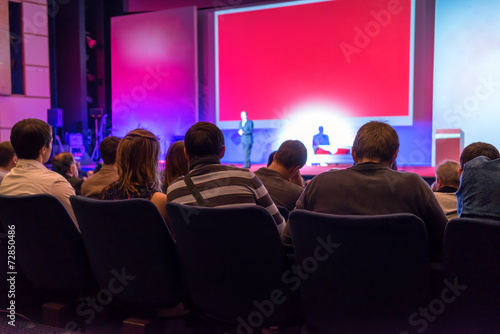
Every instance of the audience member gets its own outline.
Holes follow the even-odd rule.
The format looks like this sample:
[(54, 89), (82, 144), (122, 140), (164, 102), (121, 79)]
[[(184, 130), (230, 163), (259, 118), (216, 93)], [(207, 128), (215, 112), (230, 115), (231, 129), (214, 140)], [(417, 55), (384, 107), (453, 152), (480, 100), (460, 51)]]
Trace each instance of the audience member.
[[(184, 140), (186, 157), (189, 163), (189, 173), (185, 176), (174, 181), (167, 189), (167, 201), (184, 204), (214, 207), (224, 206), (224, 207), (253, 204), (263, 206), (273, 217), (280, 232), (283, 228), (283, 218), (260, 180), (250, 170), (221, 165), (220, 160), (225, 154), (224, 137), (219, 127), (207, 122), (197, 122), (187, 132)], [(195, 197), (195, 193), (200, 195)]]
[(81, 192), (81, 187), (84, 180), (79, 177), (79, 170), (73, 156), (70, 152), (64, 152), (55, 156), (52, 162), (52, 167), (53, 171), (63, 176), (71, 185), (75, 189), (75, 193), (80, 196)]
[(4, 177), (12, 168), (16, 166), (17, 162), (17, 157), (10, 141), (5, 141), (0, 144), (0, 184)]
[(438, 165), (435, 170), (436, 180), (433, 185), (435, 188), (434, 193), (441, 207), (449, 220), (458, 217), (457, 210), (457, 197), (455, 193), (458, 189), (460, 182), (459, 173), (458, 171), (460, 167), (459, 163), (455, 161), (449, 160)]
[(267, 167), (269, 167), (273, 161), (274, 159), (275, 153), (276, 155), (277, 150), (272, 152), (271, 153), (268, 158), (268, 160)]
[(457, 209), (459, 217), (476, 217), (500, 219), (500, 153), (493, 145), (482, 142), (476, 142), (467, 146), (462, 152), (460, 158), (460, 168), (459, 172), (461, 176), (460, 186), (457, 192)]
[(148, 130), (142, 129), (135, 129), (128, 133), (118, 144), (116, 159), (119, 177), (118, 180), (105, 187), (101, 192), (100, 199), (107, 200), (115, 200), (137, 198), (142, 198), (151, 200), (156, 206), (166, 222), (168, 222), (166, 211), (166, 195), (161, 192), (161, 183), (158, 170), (158, 165), (160, 150), (160, 145), (156, 136)]
[(86, 197), (99, 198), (102, 189), (114, 181), (118, 180), (118, 174), (116, 160), (116, 156), (117, 148), (121, 139), (115, 136), (111, 136), (103, 139), (99, 147), (100, 152), (103, 162), (103, 166), (93, 175), (83, 182), (81, 189), (81, 194)]
[[(272, 163), (267, 167), (263, 167), (255, 172), (266, 188), (275, 204), (281, 206), (285, 207), (289, 210), (293, 210), (296, 202), (303, 190), (304, 185), (300, 183), (301, 179), (299, 170), (303, 167), (307, 160), (307, 150), (303, 143), (297, 140), (288, 140), (283, 142), (274, 156)], [(292, 183), (291, 180), (295, 182), (299, 182), (299, 184)]]
[(75, 195), (75, 191), (68, 181), (62, 176), (48, 169), (42, 164), (47, 162), (50, 156), (52, 148), (52, 130), (50, 126), (42, 120), (31, 118), (17, 122), (13, 127), (11, 133), (11, 143), (15, 151), (18, 158), (18, 163), (4, 178), (0, 188), (0, 194), (13, 196), (22, 195), (29, 195), (45, 193), (53, 195), (62, 203), (78, 227), (69, 199), (70, 195)]
[(474, 142), (466, 147), (462, 152), (460, 158), (460, 167), (459, 172), (460, 177), (464, 169), (465, 164), (475, 158), (480, 156), (484, 156), (490, 159), (490, 160), (494, 160), (500, 158), (500, 154), (497, 148), (489, 143), (479, 142)]
[(165, 158), (166, 162), (164, 174), (164, 184), (163, 182), (165, 192), (170, 184), (177, 179), (182, 176), (186, 175), (188, 172), (188, 162), (185, 156), (184, 151), (185, 146), (183, 141), (177, 141), (170, 146), (168, 150)]
[[(371, 215), (401, 213), (411, 213), (421, 218), (425, 224), (428, 233), (432, 260), (442, 260), (444, 230), (447, 220), (434, 195), (427, 183), (418, 174), (398, 172), (390, 169), (398, 154), (399, 142), (397, 132), (389, 125), (385, 123), (372, 121), (362, 126), (358, 131), (352, 147), (352, 155), (355, 165), (346, 169), (326, 172), (315, 177), (305, 189), (296, 204), (296, 209), (304, 209), (317, 212), (346, 215)], [(291, 246), (291, 236), (289, 226), (286, 226), (282, 238), (286, 246)]]

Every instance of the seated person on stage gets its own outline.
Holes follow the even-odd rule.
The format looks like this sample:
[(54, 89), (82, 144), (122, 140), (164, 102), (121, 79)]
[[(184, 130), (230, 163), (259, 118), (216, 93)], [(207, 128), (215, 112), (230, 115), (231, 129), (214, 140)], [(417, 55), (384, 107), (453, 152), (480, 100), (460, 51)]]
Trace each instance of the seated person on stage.
[(169, 148), (166, 155), (165, 161), (166, 161), (165, 165), (163, 187), (165, 193), (170, 184), (177, 179), (182, 176), (188, 174), (188, 162), (185, 156), (184, 151), (184, 141), (177, 141), (172, 144)]
[(0, 144), (0, 183), (1, 183), (5, 175), (10, 172), (11, 169), (16, 166), (17, 162), (17, 157), (10, 141), (5, 141)]
[(316, 154), (330, 154), (332, 153), (319, 147), (319, 145), (330, 145), (329, 136), (323, 133), (324, 129), (322, 125), (319, 128), (319, 133), (313, 136), (313, 152)]
[(294, 209), (296, 202), (303, 190), (304, 186), (299, 171), (304, 165), (307, 159), (307, 150), (303, 143), (297, 140), (287, 140), (279, 147), (270, 166), (261, 168), (255, 172), (268, 191), (275, 204), (281, 206), (285, 207), (290, 211)]
[(117, 171), (116, 156), (117, 148), (120, 141), (120, 138), (114, 136), (110, 136), (103, 139), (99, 147), (100, 153), (103, 161), (103, 165), (99, 171), (84, 181), (81, 187), (81, 194), (84, 196), (94, 198), (99, 198), (101, 192), (104, 187), (117, 180), (119, 176)]
[[(187, 132), (184, 140), (186, 157), (189, 163), (189, 173), (183, 178), (179, 178), (170, 185), (167, 190), (167, 201), (177, 203), (213, 207), (225, 206), (224, 207), (247, 205), (258, 205), (264, 207), (273, 217), (280, 233), (284, 226), (283, 218), (259, 178), (252, 171), (231, 166), (221, 165), (220, 160), (224, 155), (225, 151), (224, 137), (220, 129), (212, 123), (204, 122), (197, 122)], [(191, 179), (194, 188), (188, 187), (185, 179)], [(197, 189), (202, 198), (196, 199), (193, 194)]]
[(462, 152), (460, 159), (460, 167), (461, 179), (460, 186), (457, 192), (457, 209), (459, 217), (477, 217), (485, 218), (500, 219), (500, 153), (493, 145), (481, 142), (477, 142), (467, 146)]
[(53, 171), (63, 176), (71, 185), (75, 190), (75, 194), (80, 195), (81, 193), (81, 187), (84, 180), (81, 178), (79, 178), (79, 170), (73, 156), (70, 152), (64, 152), (55, 156), (52, 162), (52, 167)]
[(458, 189), (460, 183), (459, 170), (460, 166), (458, 162), (449, 160), (438, 165), (435, 172), (436, 176), (436, 180), (432, 187), (435, 187), (434, 193), (441, 207), (449, 220), (458, 217), (457, 208), (457, 197), (455, 193)]
[[(399, 213), (409, 213), (418, 216), (425, 224), (429, 238), (431, 258), (438, 261), (442, 259), (444, 231), (447, 219), (428, 184), (417, 174), (392, 171), (390, 167), (397, 157), (399, 145), (398, 133), (387, 123), (372, 121), (362, 126), (358, 131), (353, 144), (352, 155), (355, 165), (346, 169), (325, 172), (316, 176), (304, 190), (296, 205), (296, 209), (302, 209), (325, 213), (344, 215), (373, 215)], [(282, 240), (286, 246), (291, 246), (291, 236), (288, 224), (282, 235)]]
[(161, 192), (161, 183), (159, 175), (158, 166), (160, 150), (160, 144), (156, 136), (148, 130), (142, 129), (135, 129), (128, 133), (118, 144), (116, 159), (119, 179), (105, 187), (101, 192), (100, 199), (107, 200), (114, 200), (138, 198), (142, 198), (150, 200), (155, 205), (166, 222), (168, 222), (166, 211), (166, 195)]
[(4, 178), (0, 186), (0, 194), (12, 196), (41, 194), (44, 193), (50, 194), (57, 198), (65, 207), (75, 223), (78, 227), (69, 199), (70, 195), (75, 195), (75, 190), (65, 178), (58, 173), (48, 170), (43, 164), (47, 162), (50, 156), (52, 148), (52, 130), (50, 126), (42, 120), (30, 118), (17, 122), (13, 127), (11, 131), (11, 143), (15, 151), (18, 158), (18, 163)]

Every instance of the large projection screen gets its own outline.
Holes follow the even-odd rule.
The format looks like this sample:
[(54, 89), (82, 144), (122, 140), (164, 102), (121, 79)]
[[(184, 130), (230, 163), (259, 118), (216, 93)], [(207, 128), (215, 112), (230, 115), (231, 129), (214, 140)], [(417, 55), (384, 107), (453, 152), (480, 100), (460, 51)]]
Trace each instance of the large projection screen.
[(304, 114), (318, 115), (318, 110), (347, 120), (350, 125), (357, 126), (373, 119), (383, 119), (394, 125), (413, 125), (413, 60), (415, 3), (410, 0), (336, 0), (332, 1), (299, 1), (215, 11), (216, 90), (216, 124), (223, 129), (237, 128), (241, 110), (245, 110), (258, 128), (271, 128), (283, 126), (282, 121)]

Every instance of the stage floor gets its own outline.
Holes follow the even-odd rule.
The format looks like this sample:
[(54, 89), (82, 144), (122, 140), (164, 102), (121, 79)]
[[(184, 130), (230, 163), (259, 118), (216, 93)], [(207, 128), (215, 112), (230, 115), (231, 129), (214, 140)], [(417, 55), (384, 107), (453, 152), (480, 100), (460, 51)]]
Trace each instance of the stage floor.
[[(307, 179), (311, 178), (321, 173), (334, 169), (344, 169), (353, 165), (351, 164), (330, 164), (326, 166), (304, 166), (300, 171), (302, 176)], [(402, 171), (415, 173), (419, 175), (424, 178), (435, 178), (435, 168), (431, 166), (401, 166), (403, 167), (398, 167), (398, 171)], [(258, 169), (262, 167), (266, 167), (266, 164), (253, 164), (250, 169), (250, 170), (254, 172)], [(227, 164), (242, 168), (244, 164)]]
[[(315, 176), (321, 173), (326, 172), (333, 169), (344, 169), (349, 167), (353, 164), (329, 164), (326, 166), (305, 166), (300, 170), (301, 174), (305, 180), (311, 179)], [(419, 175), (423, 178), (430, 184), (434, 183), (435, 173), (435, 168), (431, 166), (399, 166), (397, 171), (402, 171), (415, 173)], [(254, 172), (262, 167), (266, 167), (266, 164), (253, 164), (250, 169), (250, 170)], [(85, 165), (81, 166), (82, 170), (87, 171), (94, 169), (95, 165)], [(233, 164), (227, 163), (223, 163), (227, 165), (232, 165), (241, 168), (243, 167), (243, 164), (239, 164), (237, 163)], [(160, 169), (164, 168), (164, 161), (162, 165), (160, 162)]]

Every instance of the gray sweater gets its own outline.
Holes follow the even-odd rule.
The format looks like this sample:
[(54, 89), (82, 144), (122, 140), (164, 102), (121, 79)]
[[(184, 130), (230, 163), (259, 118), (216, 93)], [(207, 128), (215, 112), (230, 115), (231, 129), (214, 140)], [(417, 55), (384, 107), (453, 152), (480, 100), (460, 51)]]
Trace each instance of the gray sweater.
[[(363, 163), (343, 170), (329, 171), (316, 176), (306, 188), (298, 200), (295, 209), (303, 209), (318, 212), (345, 215), (370, 215), (400, 213), (410, 213), (420, 217), (425, 224), (429, 240), (431, 254), (434, 261), (442, 260), (444, 230), (447, 219), (436, 198), (427, 183), (418, 174), (394, 171), (379, 163)], [(282, 234), (282, 239), (285, 245), (292, 246), (291, 234), (288, 223)]]

